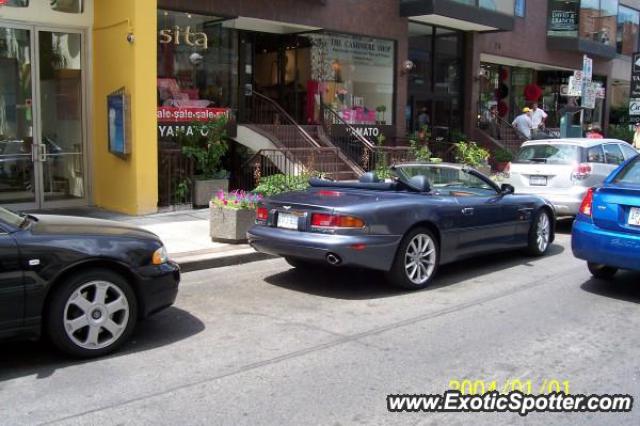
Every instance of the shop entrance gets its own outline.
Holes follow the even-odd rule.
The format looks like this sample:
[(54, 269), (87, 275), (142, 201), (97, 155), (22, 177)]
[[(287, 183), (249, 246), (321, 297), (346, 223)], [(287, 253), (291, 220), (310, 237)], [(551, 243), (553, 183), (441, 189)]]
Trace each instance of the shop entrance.
[[(241, 32), (240, 74), (244, 79), (240, 86), (245, 97), (251, 96), (251, 92), (255, 91), (277, 102), (297, 122), (303, 125), (306, 121), (305, 110), (307, 99), (307, 83), (311, 78), (311, 44), (308, 38), (298, 36), (294, 34), (280, 34), (249, 32)], [(245, 103), (245, 109), (249, 107)]]
[(85, 166), (84, 75), (83, 32), (47, 29), (31, 26), (20, 26), (0, 22), (0, 204), (18, 209), (34, 209), (76, 206), (86, 204)]

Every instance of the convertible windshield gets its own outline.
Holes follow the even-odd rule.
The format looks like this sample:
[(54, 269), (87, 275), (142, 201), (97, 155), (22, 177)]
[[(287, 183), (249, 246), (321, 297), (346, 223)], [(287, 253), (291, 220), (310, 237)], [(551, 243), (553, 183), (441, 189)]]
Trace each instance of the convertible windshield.
[(24, 218), (15, 213), (1, 207), (0, 208), (0, 221), (16, 227), (20, 227), (24, 220)]
[(557, 164), (571, 164), (579, 162), (579, 149), (577, 145), (563, 144), (537, 144), (522, 147), (518, 153), (513, 163), (534, 163)]
[(397, 172), (403, 179), (408, 181), (415, 176), (425, 176), (429, 182), (433, 192), (442, 195), (462, 196), (483, 195), (492, 195), (496, 192), (494, 187), (484, 180), (462, 168), (440, 165), (411, 165), (396, 168)]

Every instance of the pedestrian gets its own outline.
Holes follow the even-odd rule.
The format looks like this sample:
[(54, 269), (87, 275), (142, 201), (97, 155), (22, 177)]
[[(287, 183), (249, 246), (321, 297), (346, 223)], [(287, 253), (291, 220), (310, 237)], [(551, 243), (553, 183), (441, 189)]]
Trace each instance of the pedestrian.
[(548, 115), (543, 109), (539, 107), (537, 103), (533, 103), (531, 109), (531, 117), (533, 132), (532, 136), (535, 138), (539, 136), (547, 136), (543, 133), (546, 126), (546, 120)]
[(587, 130), (586, 137), (590, 139), (602, 139), (603, 135), (598, 125), (589, 125), (588, 129)]
[(633, 146), (636, 150), (640, 150), (640, 122), (636, 122), (634, 126), (635, 130), (635, 132), (633, 138)]
[(418, 130), (422, 130), (421, 129), (426, 126), (429, 126), (430, 122), (430, 118), (426, 107), (422, 107), (424, 108), (421, 108), (420, 113), (418, 116)]
[(511, 124), (521, 136), (526, 140), (530, 140), (533, 126), (531, 118), (531, 110), (527, 107), (522, 109), (522, 114), (518, 115)]
[(483, 113), (481, 122), (483, 127), (487, 129), (490, 135), (495, 139), (500, 139), (498, 120), (498, 114), (497, 105), (493, 104), (488, 108), (490, 109), (485, 109)]

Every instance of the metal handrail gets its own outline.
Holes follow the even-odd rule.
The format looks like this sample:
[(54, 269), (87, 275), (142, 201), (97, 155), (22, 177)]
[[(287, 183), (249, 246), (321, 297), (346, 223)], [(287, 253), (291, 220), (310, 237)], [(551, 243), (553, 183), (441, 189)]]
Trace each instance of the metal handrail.
[[(284, 110), (276, 101), (256, 91), (252, 91), (253, 96), (267, 103), (277, 110), (277, 112), (283, 116), (289, 124), (295, 127), (296, 129), (309, 144), (320, 149), (321, 145), (305, 130), (295, 121), (291, 115)], [(261, 124), (260, 122), (255, 124)]]
[[(346, 126), (349, 132), (353, 134), (363, 145), (367, 146), (371, 150), (375, 149), (375, 145), (359, 133), (356, 130), (353, 126), (347, 122), (335, 111), (331, 108), (322, 103), (321, 108), (330, 113), (335, 120), (341, 125)], [(324, 117), (324, 113), (322, 117), (323, 119), (323, 123), (325, 122)]]

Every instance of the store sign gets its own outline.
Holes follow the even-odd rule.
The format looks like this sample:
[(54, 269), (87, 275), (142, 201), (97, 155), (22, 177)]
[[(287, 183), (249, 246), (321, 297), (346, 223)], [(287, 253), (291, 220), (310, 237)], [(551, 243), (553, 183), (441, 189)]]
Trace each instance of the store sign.
[(578, 97), (582, 95), (583, 84), (584, 82), (583, 75), (582, 71), (574, 71), (574, 75), (569, 77), (569, 82), (566, 95), (573, 97)]
[[(631, 70), (630, 95), (629, 110), (629, 116), (640, 116), (640, 51), (633, 54)], [(636, 119), (635, 121), (640, 121)]]
[(549, 0), (549, 19), (548, 30), (554, 32), (574, 32), (578, 31), (578, 18), (579, 16), (578, 12), (579, 2), (575, 1), (557, 0)]
[(186, 107), (169, 107), (163, 106), (157, 108), (158, 136), (161, 138), (171, 138), (181, 134), (188, 136), (192, 136), (199, 133), (203, 136), (208, 135), (208, 129), (199, 127), (195, 124), (208, 122), (216, 120), (224, 116), (229, 119), (229, 124), (227, 127), (227, 131), (230, 136), (235, 136), (236, 132), (236, 124), (232, 119), (231, 109), (225, 108), (208, 108)]
[(393, 67), (394, 55), (394, 42), (389, 40), (375, 39), (360, 37), (333, 35), (331, 34), (312, 34), (308, 37), (312, 39), (315, 48), (322, 50), (319, 54), (325, 57), (324, 59), (334, 66), (343, 63), (355, 65), (361, 65), (387, 67)]
[(629, 115), (638, 116), (640, 116), (640, 98), (632, 98), (630, 99), (629, 108)]
[(392, 125), (379, 125), (357, 124), (352, 124), (350, 125), (335, 125), (333, 126), (336, 136), (341, 137), (356, 133), (362, 136), (374, 144), (377, 141), (378, 137), (383, 136), (388, 140), (395, 136), (395, 127)]
[(159, 44), (172, 44), (177, 46), (183, 43), (188, 46), (197, 48), (208, 49), (208, 38), (206, 33), (202, 32), (191, 32), (191, 27), (189, 26), (182, 28), (177, 25), (169, 29), (161, 29), (159, 32)]

